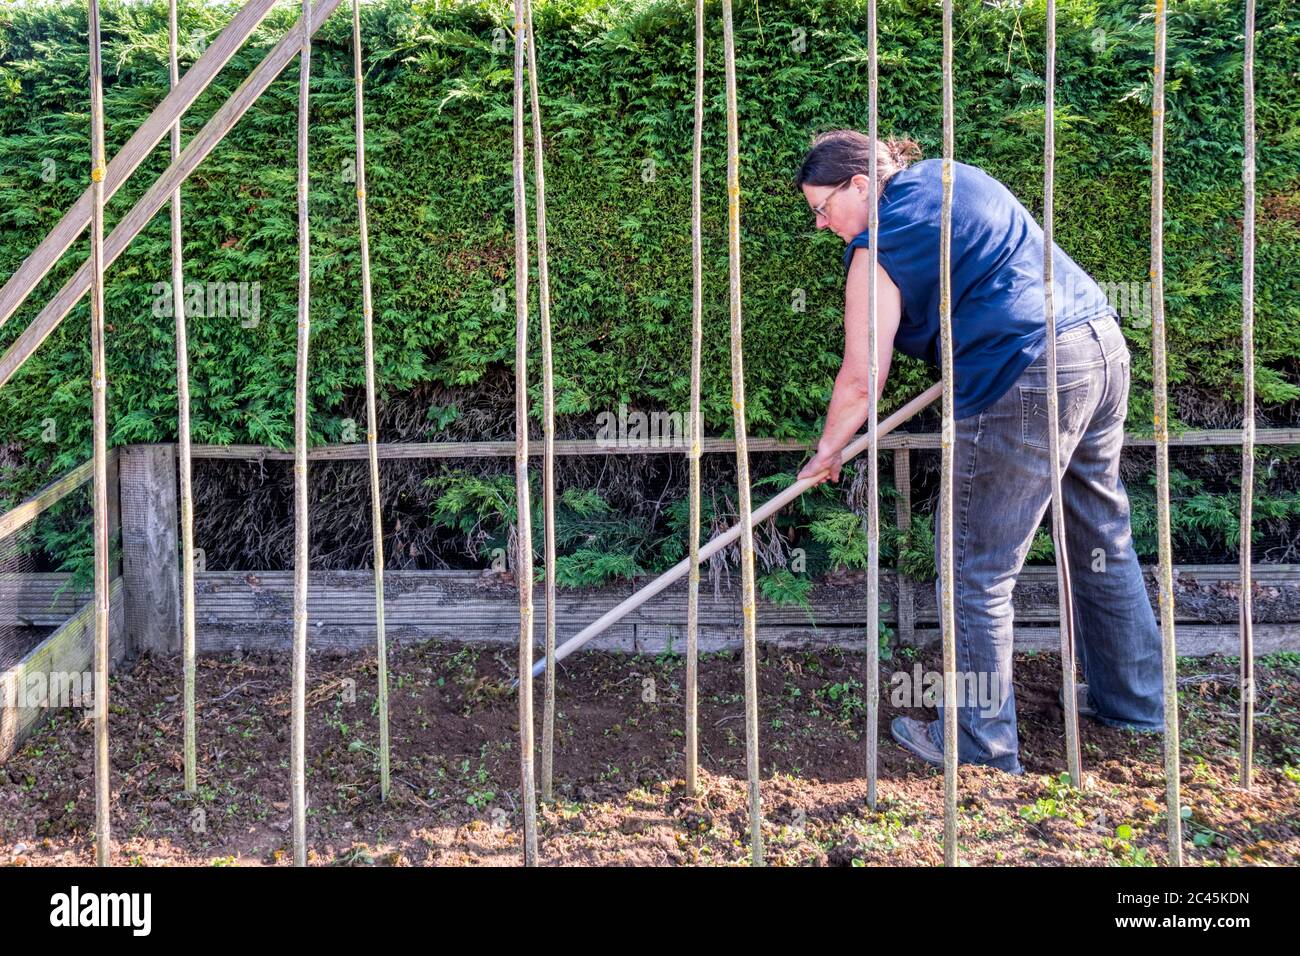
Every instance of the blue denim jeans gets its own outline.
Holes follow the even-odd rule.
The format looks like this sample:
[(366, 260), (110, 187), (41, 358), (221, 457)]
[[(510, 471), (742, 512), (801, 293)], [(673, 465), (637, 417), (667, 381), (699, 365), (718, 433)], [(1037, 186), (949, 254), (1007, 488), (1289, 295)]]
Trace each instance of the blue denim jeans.
[[(1057, 336), (1057, 390), (1063, 505), (1077, 655), (1088, 690), (1088, 702), (1103, 723), (1143, 730), (1163, 730), (1161, 635), (1132, 543), (1129, 502), (1119, 469), (1129, 383), (1130, 354), (1115, 316), (1105, 316), (1065, 331)], [(957, 673), (969, 692), (957, 695), (959, 762), (983, 764), (1021, 774), (1012, 673), (1013, 627), (1012, 592), (1035, 533), (1051, 504), (1046, 395), (1046, 352), (997, 401), (981, 413), (954, 422), (954, 579)], [(932, 741), (942, 751), (944, 706), (940, 700), (939, 719), (928, 724)], [(941, 516), (936, 515), (936, 567), (940, 567)], [(996, 691), (972, 695), (972, 684)], [(935, 587), (942, 608), (942, 576)]]

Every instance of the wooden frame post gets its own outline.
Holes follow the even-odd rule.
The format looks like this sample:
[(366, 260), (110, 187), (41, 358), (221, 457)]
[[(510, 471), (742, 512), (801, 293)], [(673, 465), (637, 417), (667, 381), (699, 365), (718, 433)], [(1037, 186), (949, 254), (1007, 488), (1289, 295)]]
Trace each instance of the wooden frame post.
[(181, 650), (180, 631), (180, 583), (176, 447), (172, 444), (127, 445), (120, 449), (119, 466), (122, 577), (124, 581), (125, 621), (128, 655), (134, 657), (146, 652), (157, 654), (179, 654)]
[[(904, 573), (900, 562), (896, 562), (896, 630), (899, 641), (910, 645), (915, 644), (915, 602), (913, 581)], [(905, 534), (909, 531), (911, 522), (910, 450), (904, 446), (893, 450), (894, 482), (897, 493), (895, 504), (895, 516), (898, 529)]]

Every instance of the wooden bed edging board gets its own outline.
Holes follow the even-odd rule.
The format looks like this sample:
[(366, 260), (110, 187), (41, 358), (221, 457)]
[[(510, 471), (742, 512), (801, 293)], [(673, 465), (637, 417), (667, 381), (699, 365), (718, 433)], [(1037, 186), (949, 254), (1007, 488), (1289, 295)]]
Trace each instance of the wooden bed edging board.
[[(50, 707), (10, 707), (10, 701), (17, 701), (24, 688), (31, 688), (33, 684), (49, 688), (51, 674), (91, 675), (94, 665), (94, 602), (88, 599), (78, 611), (16, 664), (0, 673), (0, 766), (21, 747), (23, 742), (43, 721)], [(109, 625), (110, 673), (125, 660), (123, 581), (119, 575), (110, 585), (110, 620)], [(84, 683), (88, 689), (92, 684), (93, 678), (87, 676)]]
[[(512, 577), (489, 572), (388, 570), (386, 574), (385, 627), (394, 640), (442, 639), (509, 642), (517, 639), (519, 598)], [(275, 572), (204, 572), (196, 577), (196, 637), (200, 653), (286, 649), (292, 617), (292, 571)], [(773, 605), (759, 596), (759, 639), (782, 646), (862, 646), (866, 615), (865, 587), (857, 574), (815, 581), (810, 596), (811, 609)], [(1231, 653), (1236, 644), (1236, 565), (1178, 569), (1176, 602), (1181, 654)], [(369, 571), (322, 571), (311, 574), (308, 602), (310, 646), (362, 651), (374, 643), (373, 578)], [(660, 652), (670, 645), (685, 646), (686, 582), (682, 580), (596, 638), (595, 647), (626, 652)], [(1259, 566), (1255, 582), (1255, 618), (1259, 653), (1300, 645), (1300, 576), (1294, 566)], [(1057, 616), (1054, 568), (1025, 568), (1014, 594), (1018, 642), (1030, 647), (1054, 639)], [(714, 589), (706, 583), (701, 588), (699, 615), (701, 649), (714, 650), (738, 646), (741, 624), (740, 587)], [(644, 581), (579, 590), (560, 590), (557, 595), (557, 639), (564, 640), (625, 599)], [(923, 643), (935, 634), (938, 621), (933, 584), (915, 586), (912, 630), (899, 636), (906, 643)], [(890, 604), (880, 620), (896, 626), (898, 575), (881, 573), (881, 600)], [(545, 632), (544, 585), (536, 585), (535, 637), (540, 646)], [(1149, 595), (1154, 608), (1157, 594), (1148, 572)]]

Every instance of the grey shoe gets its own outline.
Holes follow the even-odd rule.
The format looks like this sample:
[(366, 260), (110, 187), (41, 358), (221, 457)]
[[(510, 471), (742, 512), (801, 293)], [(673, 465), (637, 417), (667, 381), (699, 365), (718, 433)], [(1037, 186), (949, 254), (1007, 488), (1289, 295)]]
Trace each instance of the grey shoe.
[[(1076, 702), (1077, 712), (1079, 716), (1088, 717), (1096, 717), (1096, 711), (1090, 705), (1088, 701), (1088, 685), (1085, 683), (1076, 683), (1075, 687), (1076, 691)], [(1063, 687), (1058, 690), (1058, 700), (1063, 710), (1064, 708)]]
[(929, 736), (927, 723), (905, 716), (900, 716), (893, 719), (890, 726), (891, 734), (898, 743), (911, 753), (928, 763), (937, 766), (943, 766), (944, 753), (932, 743)]

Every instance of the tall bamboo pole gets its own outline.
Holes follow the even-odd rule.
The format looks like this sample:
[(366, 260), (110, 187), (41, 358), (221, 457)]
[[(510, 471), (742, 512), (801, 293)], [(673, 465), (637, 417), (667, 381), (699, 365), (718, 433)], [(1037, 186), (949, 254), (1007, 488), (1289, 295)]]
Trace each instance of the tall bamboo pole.
[(367, 429), (376, 611), (376, 643), (378, 670), (379, 741), (381, 800), (387, 801), (390, 789), (390, 759), (388, 682), (384, 595), (384, 569), (385, 563), (377, 443), (377, 421), (373, 321), (373, 303), (368, 234), (367, 184), (365, 167), (364, 76), (362, 60), (359, 0), (352, 2), (354, 84), (355, 88), (356, 186), (363, 295), (364, 355), (366, 385)]
[(869, 441), (866, 463), (868, 478), (868, 600), (866, 681), (867, 709), (866, 746), (867, 804), (873, 811), (877, 805), (877, 764), (879, 704), (879, 530), (878, 419), (879, 394), (878, 341), (878, 156), (878, 65), (876, 0), (868, 0), (869, 143), (868, 174), (869, 237), (868, 266), (868, 347), (870, 352), (868, 382), (869, 396), (867, 425)]
[(1166, 0), (1155, 0), (1155, 55), (1152, 106), (1153, 130), (1152, 163), (1151, 259), (1152, 305), (1152, 343), (1159, 561), (1158, 566), (1165, 716), (1165, 757), (1169, 863), (1173, 866), (1182, 866), (1180, 800), (1180, 769), (1174, 604), (1172, 585), (1172, 561), (1169, 474), (1167, 375), (1163, 289), (1163, 160), (1165, 57), (1166, 53)]
[(951, 223), (953, 184), (953, 131), (952, 0), (943, 0), (943, 149), (939, 279), (941, 284), (939, 308), (943, 397), (942, 401), (940, 505), (942, 520), (940, 571), (942, 603), (940, 610), (942, 631), (944, 723), (944, 850), (945, 866), (957, 865), (957, 806), (958, 729), (956, 703), (956, 675), (953, 530), (954, 504), (953, 472), (955, 465), (954, 381), (951, 303)]
[[(183, 281), (182, 209), (179, 185), (172, 196), (170, 211), (172, 268), (171, 277), (176, 342), (178, 407), (178, 456), (182, 545), (183, 685), (184, 735), (183, 739), (185, 792), (193, 795), (197, 790), (195, 691), (195, 586), (190, 401), (187, 335)], [(178, 49), (178, 17), (177, 0), (169, 0), (169, 67), (170, 87), (174, 90), (179, 82)], [(170, 130), (171, 161), (175, 162), (181, 151), (180, 117), (178, 115)]]
[(1241, 572), (1239, 628), (1240, 632), (1240, 760), (1239, 783), (1245, 790), (1252, 787), (1254, 701), (1251, 542), (1254, 474), (1255, 415), (1254, 410), (1254, 341), (1255, 189), (1255, 117), (1254, 60), (1255, 0), (1246, 0), (1244, 82), (1243, 237), (1242, 343), (1243, 363), (1243, 421), (1240, 544), (1239, 552)]
[(746, 758), (748, 780), (752, 863), (756, 866), (763, 866), (763, 853), (758, 725), (756, 638), (756, 612), (752, 517), (746, 427), (741, 301), (740, 203), (737, 98), (734, 41), (731, 0), (723, 0), (728, 152), (729, 259), (731, 323), (731, 369), (740, 525), (745, 698)]
[[(531, 0), (524, 0), (534, 147), (534, 155), (540, 310), (543, 363), (544, 419), (544, 498), (546, 590), (546, 620), (545, 651), (547, 662), (554, 664), (556, 624), (556, 585), (555, 576), (556, 554), (554, 520), (554, 400), (544, 168), (544, 155), (539, 100)], [(544, 694), (542, 780), (542, 800), (553, 802), (554, 725), (555, 721), (555, 667), (548, 667), (545, 675)]]
[(96, 849), (97, 866), (110, 866), (110, 781), (107, 695), (108, 691), (109, 563), (107, 477), (106, 397), (107, 388), (104, 330), (104, 273), (103, 236), (105, 159), (99, 0), (89, 0), (88, 31), (90, 70), (92, 216), (91, 221), (91, 323), (92, 369), (94, 578), (95, 610), (94, 614)]
[(527, 339), (528, 327), (528, 249), (524, 157), (523, 75), (525, 22), (522, 0), (514, 0), (514, 192), (516, 343), (516, 440), (517, 558), (515, 571), (518, 585), (520, 620), (518, 653), (521, 798), (524, 820), (523, 862), (526, 867), (537, 865), (536, 800), (533, 757), (534, 751), (531, 651), (533, 632), (532, 580), (533, 576), (528, 451)]
[[(1054, 109), (1056, 42), (1056, 19), (1055, 0), (1047, 0), (1043, 242), (1044, 246), (1043, 273), (1044, 282), (1047, 368), (1047, 404), (1053, 535), (1059, 599), (1058, 603), (1067, 766), (1074, 787), (1082, 786), (1082, 778), (1075, 678), (1075, 649), (1073, 599), (1068, 557), (1061, 474), (1063, 466), (1061, 459), (1057, 383), (1056, 324), (1054, 311), (1053, 212), (1054, 186)], [(999, 688), (1001, 694), (1006, 694), (1011, 688)]]
[(291, 799), (295, 866), (306, 866), (305, 701), (307, 631), (307, 594), (309, 579), (308, 478), (307, 466), (308, 422), (307, 393), (310, 320), (310, 256), (308, 136), (311, 37), (311, 0), (302, 0), (302, 12), (299, 24), (301, 39), (297, 142), (297, 175), (299, 275), (295, 412), (295, 545), (292, 688)]
[(705, 55), (704, 0), (695, 0), (695, 89), (692, 180), (692, 329), (689, 465), (690, 477), (688, 537), (690, 570), (688, 586), (685, 703), (685, 779), (687, 795), (695, 797), (698, 787), (698, 619), (700, 572), (701, 482), (702, 415), (701, 408), (702, 320), (702, 257), (701, 190), (702, 137), (704, 106), (704, 61)]

